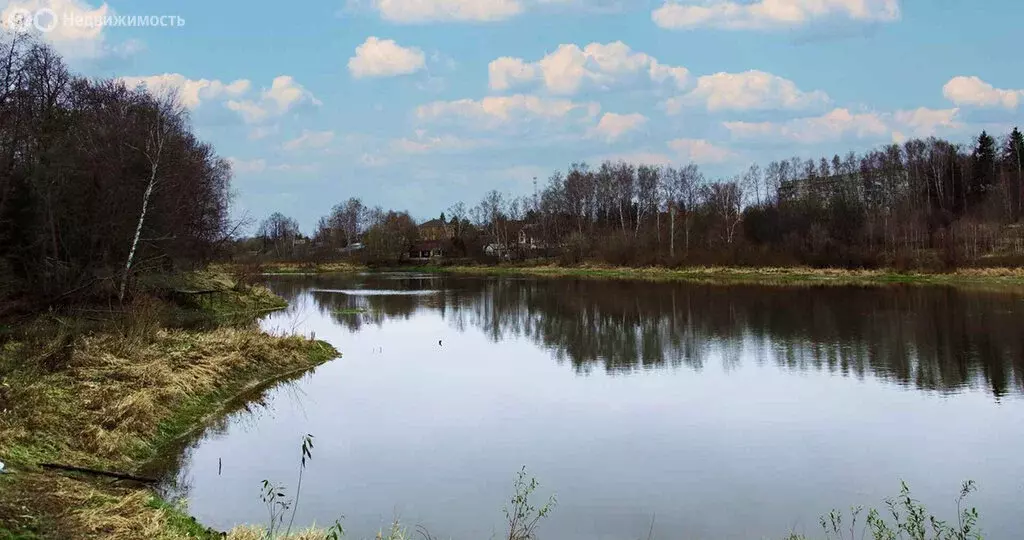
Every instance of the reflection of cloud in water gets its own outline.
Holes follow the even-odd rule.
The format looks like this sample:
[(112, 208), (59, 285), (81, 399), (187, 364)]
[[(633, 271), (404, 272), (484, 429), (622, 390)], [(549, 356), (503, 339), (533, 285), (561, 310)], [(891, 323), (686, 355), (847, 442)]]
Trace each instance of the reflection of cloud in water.
[(377, 289), (373, 290), (369, 289), (364, 290), (354, 289), (345, 290), (335, 289), (312, 289), (312, 292), (323, 293), (341, 294), (353, 296), (424, 296), (438, 294), (440, 290), (391, 290)]

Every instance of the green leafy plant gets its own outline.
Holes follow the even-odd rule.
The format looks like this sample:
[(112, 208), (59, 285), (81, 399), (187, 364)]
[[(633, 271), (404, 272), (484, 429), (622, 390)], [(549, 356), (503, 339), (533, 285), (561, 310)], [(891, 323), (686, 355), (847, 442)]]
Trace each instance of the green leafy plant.
[[(978, 527), (979, 515), (975, 507), (964, 508), (964, 502), (970, 494), (976, 490), (976, 483), (970, 480), (963, 483), (957, 500), (957, 523), (953, 525), (938, 519), (927, 511), (923, 504), (913, 498), (906, 482), (901, 482), (900, 495), (885, 501), (891, 523), (876, 509), (869, 510), (861, 536), (869, 535), (874, 540), (979, 540), (983, 538)], [(826, 540), (857, 540), (857, 521), (863, 507), (853, 507), (850, 513), (851, 517), (848, 529), (843, 523), (843, 512), (834, 509), (826, 516), (821, 517), (820, 521)]]
[[(282, 531), (284, 517), (291, 511), (288, 525), (284, 532), (284, 537), (290, 535), (296, 514), (301, 493), (303, 474), (308, 461), (312, 458), (313, 443), (314, 435), (308, 434), (303, 437), (301, 447), (301, 456), (295, 498), (290, 500), (286, 498), (284, 486), (274, 484), (266, 479), (262, 481), (261, 499), (267, 508), (270, 520), (267, 531), (267, 539), (272, 540)], [(337, 534), (345, 534), (340, 524), (336, 522), (337, 530), (335, 539), (340, 538)], [(336, 529), (332, 526), (328, 534)]]
[(538, 508), (530, 502), (530, 497), (539, 486), (537, 480), (531, 476), (528, 481), (525, 465), (516, 475), (514, 483), (515, 492), (510, 501), (510, 505), (506, 505), (503, 509), (509, 528), (507, 540), (534, 540), (536, 536), (536, 529), (540, 521), (550, 513), (557, 503), (555, 495), (551, 495), (548, 502)]
[(267, 480), (262, 480), (261, 500), (267, 508), (269, 516), (269, 522), (267, 532), (267, 539), (274, 539), (284, 521), (284, 517), (291, 505), (290, 501), (286, 499), (284, 487), (273, 484)]

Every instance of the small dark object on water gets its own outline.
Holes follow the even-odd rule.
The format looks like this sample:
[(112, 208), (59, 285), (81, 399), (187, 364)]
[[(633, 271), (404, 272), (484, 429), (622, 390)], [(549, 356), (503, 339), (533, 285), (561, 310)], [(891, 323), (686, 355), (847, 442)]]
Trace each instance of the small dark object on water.
[(438, 344), (440, 345), (438, 346), (442, 346), (442, 340), (439, 340)]
[(218, 458), (218, 476), (220, 476), (222, 471), (222, 459), (220, 458)]

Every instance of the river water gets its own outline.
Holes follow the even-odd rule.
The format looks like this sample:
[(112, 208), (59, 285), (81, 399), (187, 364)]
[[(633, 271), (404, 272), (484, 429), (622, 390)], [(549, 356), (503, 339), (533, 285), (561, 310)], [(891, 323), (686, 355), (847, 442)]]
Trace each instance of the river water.
[(1024, 299), (1020, 290), (968, 290), (949, 287), (781, 287), (407, 274), (267, 277), (267, 285), (290, 301), (290, 307), (261, 322), (268, 331), (309, 334), (332, 343), (344, 355), (297, 380), (270, 389), (261, 399), (214, 424), (183, 453), (168, 482), (202, 523), (225, 530), (238, 523), (267, 523), (267, 512), (259, 498), (261, 480), (285, 484), (293, 496), (303, 434), (315, 435), (312, 461), (308, 462), (295, 523), (329, 525), (341, 517), (350, 538), (371, 537), (397, 517), (410, 528), (422, 524), (434, 537), (464, 540), (500, 537), (514, 473), (524, 466), (540, 483), (537, 502), (555, 493), (559, 504), (539, 530), (542, 538), (557, 539), (664, 539), (778, 539), (793, 531), (820, 536), (819, 515), (858, 504), (880, 507), (906, 480), (915, 496), (941, 517), (955, 519), (955, 498), (963, 480), (976, 480), (979, 490), (967, 500), (979, 509), (986, 539), (1019, 539), (1024, 532)]

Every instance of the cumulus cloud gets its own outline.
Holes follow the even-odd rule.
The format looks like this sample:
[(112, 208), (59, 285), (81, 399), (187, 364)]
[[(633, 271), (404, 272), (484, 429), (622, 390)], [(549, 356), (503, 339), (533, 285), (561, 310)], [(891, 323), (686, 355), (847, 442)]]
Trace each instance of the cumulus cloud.
[(450, 21), (473, 22), (490, 22), (511, 18), (523, 12), (523, 6), (520, 0), (373, 0), (373, 6), (384, 20), (397, 23), (417, 23)]
[(239, 97), (248, 92), (251, 87), (251, 81), (244, 79), (240, 79), (227, 83), (218, 80), (198, 79), (190, 79), (180, 73), (166, 73), (161, 75), (143, 76), (129, 76), (119, 78), (130, 88), (143, 86), (151, 92), (159, 95), (171, 92), (176, 94), (184, 106), (190, 109), (196, 108), (205, 100), (213, 100), (228, 97)]
[(517, 94), (510, 96), (497, 96), (487, 97), (480, 100), (465, 99), (453, 101), (439, 101), (420, 106), (416, 111), (416, 118), (421, 121), (458, 120), (480, 129), (491, 129), (505, 125), (534, 119), (547, 120), (572, 118), (578, 116), (591, 119), (600, 113), (600, 105), (594, 102), (581, 103), (565, 99), (551, 99), (530, 95)]
[(260, 123), (268, 119), (281, 116), (299, 105), (307, 104), (317, 106), (323, 104), (291, 76), (283, 75), (275, 78), (270, 88), (263, 89), (259, 100), (229, 100), (226, 104), (227, 108), (238, 113), (246, 123)]
[(609, 113), (604, 114), (596, 126), (590, 130), (589, 134), (591, 137), (600, 138), (610, 143), (618, 140), (627, 134), (640, 129), (647, 123), (648, 119), (643, 115), (638, 113), (628, 114)]
[(730, 150), (724, 147), (716, 145), (704, 139), (693, 139), (682, 138), (669, 141), (666, 145), (684, 162), (691, 162), (699, 164), (715, 164), (725, 162), (735, 157), (735, 154)]
[(678, 114), (685, 105), (703, 105), (711, 112), (726, 110), (742, 111), (755, 110), (790, 110), (807, 109), (826, 106), (830, 101), (828, 95), (821, 91), (803, 92), (792, 81), (763, 71), (752, 70), (740, 73), (719, 73), (699, 77), (695, 88), (688, 94), (666, 100), (664, 107), (669, 114)]
[(506, 90), (514, 86), (532, 81), (539, 77), (540, 71), (536, 64), (526, 62), (520, 58), (508, 57), (502, 57), (490, 62), (488, 67), (489, 77), (489, 85), (492, 90)]
[(568, 95), (575, 93), (585, 84), (601, 87), (608, 87), (632, 78), (645, 77), (657, 83), (670, 82), (678, 88), (684, 88), (688, 81), (689, 71), (684, 67), (665, 65), (645, 53), (635, 52), (623, 42), (618, 41), (607, 44), (592, 43), (582, 48), (574, 44), (562, 44), (553, 52), (534, 62), (528, 62), (520, 58), (504, 57), (492, 61), (489, 66), (489, 85), (492, 90), (501, 91), (516, 86), (539, 81), (552, 93)]
[(729, 0), (712, 0), (701, 2), (690, 0), (669, 0), (652, 13), (652, 19), (659, 27), (676, 30), (709, 27), (735, 30), (758, 29), (793, 28), (804, 26), (817, 19), (840, 18), (868, 22), (892, 22), (898, 20), (901, 15), (899, 0), (758, 0), (751, 2), (740, 2)]
[(371, 77), (387, 77), (415, 73), (425, 67), (425, 56), (422, 50), (414, 47), (402, 47), (393, 40), (387, 39), (382, 39), (372, 36), (366, 39), (364, 43), (358, 46), (354, 56), (349, 59), (348, 68), (351, 74), (356, 78)]
[(896, 140), (902, 139), (907, 132), (918, 137), (932, 136), (941, 130), (959, 129), (962, 125), (958, 119), (959, 109), (938, 110), (923, 108), (892, 113), (880, 113), (872, 112), (854, 113), (844, 108), (838, 108), (820, 116), (796, 119), (783, 122), (724, 122), (724, 126), (736, 139), (764, 139), (787, 140), (804, 144), (841, 140), (848, 137), (862, 139), (877, 139), (890, 137)]
[(893, 113), (893, 129), (905, 131), (916, 137), (926, 137), (934, 135), (941, 131), (957, 130), (963, 127), (963, 123), (959, 121), (959, 109), (931, 109), (922, 107), (914, 110), (903, 110)]
[(284, 143), (283, 148), (290, 151), (312, 148), (323, 148), (330, 144), (335, 138), (335, 133), (332, 131), (315, 131), (303, 130), (300, 136)]
[(962, 106), (987, 107), (1000, 107), (1008, 109), (1016, 109), (1024, 97), (1024, 90), (1015, 90), (999, 89), (975, 76), (959, 76), (953, 78), (943, 86), (943, 95), (954, 104)]

